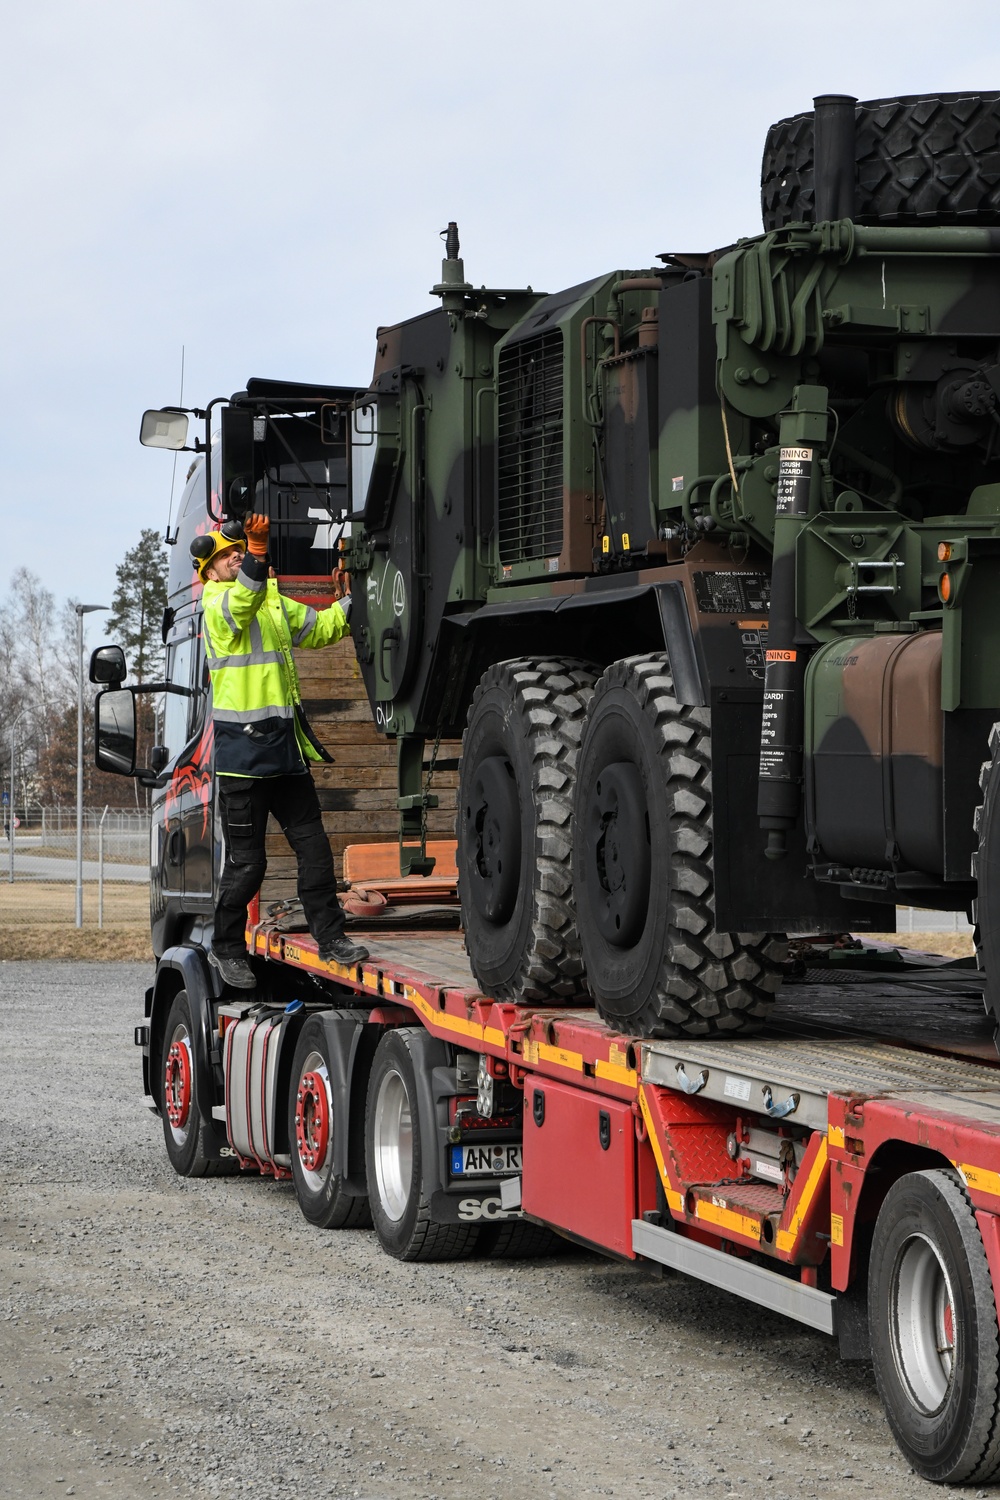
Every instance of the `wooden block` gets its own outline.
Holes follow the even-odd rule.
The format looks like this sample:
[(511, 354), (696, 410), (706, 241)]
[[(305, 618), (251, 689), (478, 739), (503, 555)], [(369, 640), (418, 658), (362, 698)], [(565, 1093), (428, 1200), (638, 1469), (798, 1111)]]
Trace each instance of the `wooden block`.
[[(399, 856), (398, 841), (381, 844), (349, 845), (344, 853), (344, 878), (355, 884), (382, 879), (395, 879), (399, 877)], [(428, 840), (426, 847), (427, 854), (435, 858), (434, 879), (457, 878), (455, 859), (457, 846), (455, 840), (433, 841)]]

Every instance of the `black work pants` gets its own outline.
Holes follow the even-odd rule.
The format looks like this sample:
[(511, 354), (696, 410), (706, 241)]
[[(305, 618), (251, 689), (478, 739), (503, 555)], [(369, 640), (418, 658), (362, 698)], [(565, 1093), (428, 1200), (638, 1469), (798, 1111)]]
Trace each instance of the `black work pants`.
[(333, 860), (311, 774), (306, 773), (260, 778), (220, 775), (217, 780), (220, 813), (226, 848), (219, 897), (216, 907), (213, 947), (220, 956), (233, 957), (244, 952), (248, 902), (258, 893), (266, 871), (265, 836), (269, 812), (274, 814), (297, 858), (298, 895), (311, 933), (323, 945), (344, 933), (345, 919), (337, 897)]

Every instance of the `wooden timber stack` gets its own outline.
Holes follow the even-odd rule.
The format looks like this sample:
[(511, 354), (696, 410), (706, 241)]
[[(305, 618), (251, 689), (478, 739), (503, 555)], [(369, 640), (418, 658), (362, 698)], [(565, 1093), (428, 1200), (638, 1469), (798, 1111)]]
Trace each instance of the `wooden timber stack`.
[[(315, 736), (334, 758), (333, 764), (312, 763), (312, 771), (339, 879), (342, 874), (343, 849), (350, 844), (395, 842), (398, 838), (396, 743), (376, 731), (352, 641), (348, 638), (328, 648), (295, 651), (305, 711)], [(295, 859), (278, 825), (271, 819), (266, 845), (268, 870), (261, 893), (262, 903), (295, 897)], [(435, 771), (431, 789), (439, 798), (440, 806), (428, 814), (428, 836), (438, 838), (454, 838), (457, 771)], [(318, 607), (329, 601), (303, 589), (285, 585), (282, 590)], [(441, 741), (437, 758), (454, 762), (460, 751), (459, 742)], [(433, 744), (427, 745), (424, 758), (429, 761)]]

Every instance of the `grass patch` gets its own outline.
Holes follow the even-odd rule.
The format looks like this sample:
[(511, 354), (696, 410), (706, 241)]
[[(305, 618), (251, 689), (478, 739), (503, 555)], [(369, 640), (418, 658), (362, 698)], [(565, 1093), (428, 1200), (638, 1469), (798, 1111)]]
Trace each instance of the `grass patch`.
[[(49, 882), (0, 879), (0, 960), (51, 958), (81, 960), (153, 960), (149, 928), (149, 895), (146, 883), (105, 883), (103, 930), (98, 927), (98, 894), (96, 882), (83, 883), (83, 928), (75, 928), (75, 887), (72, 882)], [(951, 958), (969, 957), (975, 954), (971, 933), (913, 931), (860, 935), (862, 941), (869, 939)]]
[(902, 931), (886, 933), (863, 933), (857, 935), (862, 943), (871, 940), (917, 951), (935, 954), (953, 959), (975, 956), (975, 949), (971, 933)]
[(104, 928), (98, 928), (98, 889), (95, 881), (83, 883), (83, 927), (75, 927), (75, 885), (70, 882), (0, 881), (0, 961), (47, 958), (78, 960), (153, 960), (149, 928), (149, 893), (147, 884), (104, 884)]

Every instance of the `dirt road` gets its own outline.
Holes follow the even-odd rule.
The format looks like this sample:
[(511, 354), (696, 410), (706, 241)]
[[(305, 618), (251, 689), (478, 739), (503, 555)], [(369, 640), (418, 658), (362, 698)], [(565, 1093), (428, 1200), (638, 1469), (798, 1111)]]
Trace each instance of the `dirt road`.
[(0, 1407), (6, 1457), (0, 1459), (2, 1500), (67, 1494), (121, 1500), (143, 1497), (459, 1497), (685, 1497), (700, 1489), (719, 1497), (931, 1496), (898, 1456), (883, 1420), (869, 1366), (841, 1364), (831, 1341), (687, 1280), (654, 1276), (577, 1251), (542, 1261), (405, 1266), (382, 1255), (370, 1231), (320, 1232), (305, 1224), (289, 1187), (247, 1179), (184, 1181), (174, 1176), (163, 1153), (159, 1122), (143, 1110), (131, 1034), (151, 972), (145, 964), (0, 963), (0, 1148), (4, 1165), (0, 1243)]

